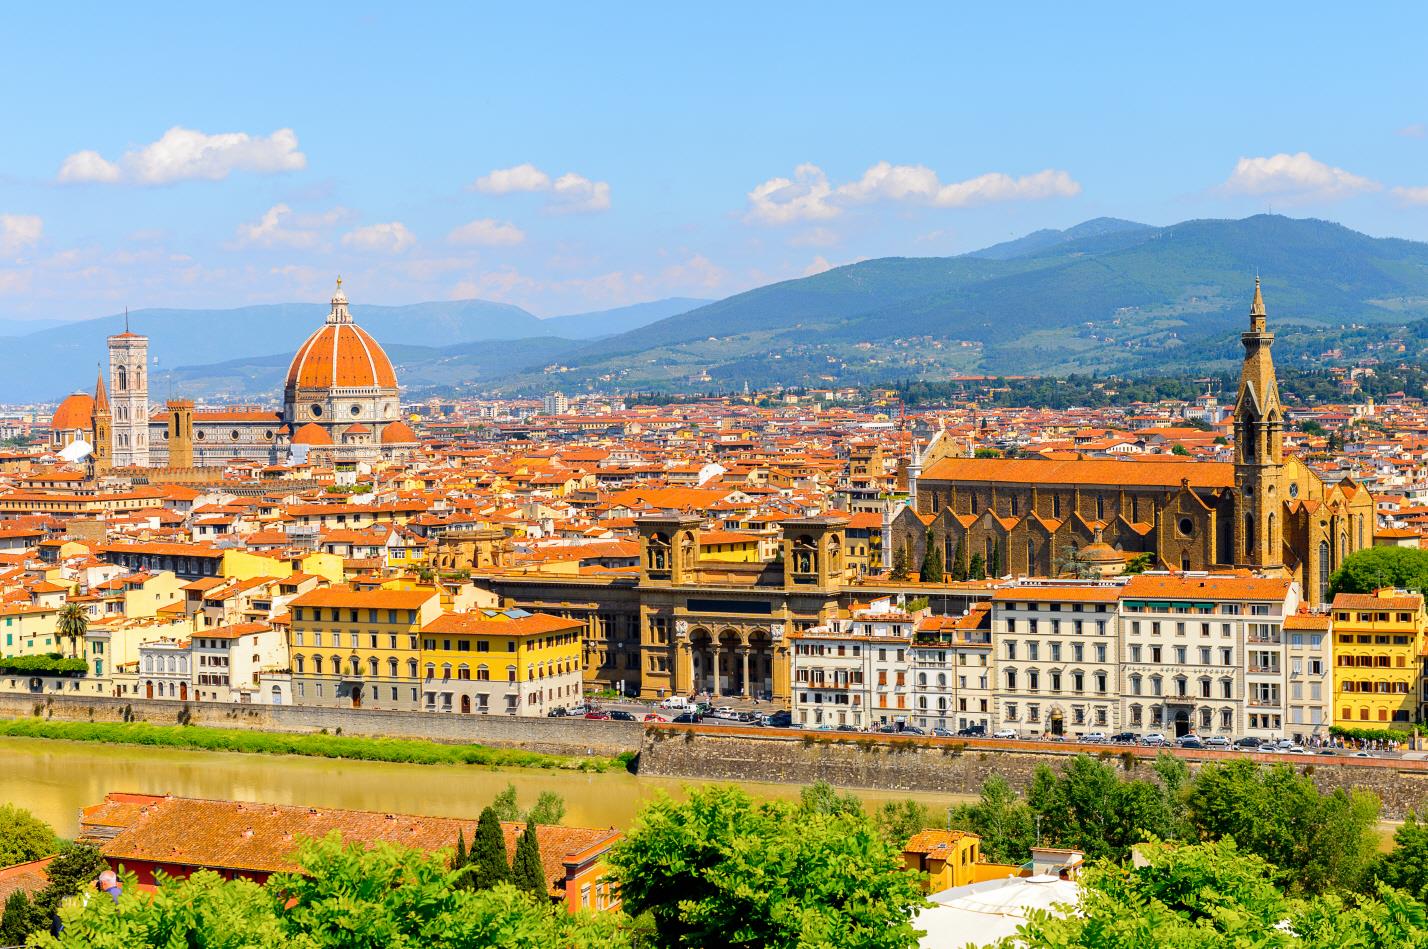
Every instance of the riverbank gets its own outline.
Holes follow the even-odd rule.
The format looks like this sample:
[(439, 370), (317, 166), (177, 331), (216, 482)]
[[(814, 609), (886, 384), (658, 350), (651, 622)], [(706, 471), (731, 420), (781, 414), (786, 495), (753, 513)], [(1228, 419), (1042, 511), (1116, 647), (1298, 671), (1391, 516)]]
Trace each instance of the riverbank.
[(420, 739), (361, 737), (324, 734), (294, 734), (188, 725), (176, 726), (136, 723), (79, 722), (33, 719), (0, 720), (0, 736), (61, 740), (251, 754), (284, 755), (424, 765), (459, 765), (489, 767), (553, 769), (598, 772), (626, 769), (626, 757), (588, 756), (566, 756), (471, 744), (442, 743)]

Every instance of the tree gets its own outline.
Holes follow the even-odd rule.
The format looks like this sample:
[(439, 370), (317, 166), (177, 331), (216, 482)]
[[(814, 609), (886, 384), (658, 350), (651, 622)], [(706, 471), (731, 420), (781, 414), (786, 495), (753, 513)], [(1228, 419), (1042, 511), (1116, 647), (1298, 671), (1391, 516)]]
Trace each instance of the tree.
[(895, 549), (888, 579), (895, 581), (907, 581), (910, 576), (910, 565), (908, 551), (905, 544), (899, 544)]
[(48, 920), (67, 899), (91, 888), (100, 873), (109, 866), (97, 847), (86, 844), (71, 843), (64, 846), (46, 868), (48, 883), (33, 899), (35, 911), (42, 920)]
[(563, 820), (566, 810), (563, 797), (554, 791), (542, 791), (534, 806), (525, 813), (524, 820), (528, 822), (549, 826), (558, 825)]
[(960, 582), (968, 580), (968, 571), (963, 538), (959, 537), (954, 551), (953, 562), (950, 567), (951, 581)]
[(994, 774), (983, 783), (978, 802), (956, 806), (951, 815), (951, 825), (976, 833), (982, 838), (981, 851), (992, 862), (1020, 864), (1028, 859), (1031, 847), (1036, 844), (1035, 816), (1001, 775)]
[(805, 811), (812, 814), (839, 815), (859, 815), (864, 813), (862, 801), (857, 796), (850, 793), (840, 793), (830, 782), (820, 779), (804, 787), (800, 792), (800, 807)]
[(944, 578), (944, 568), (942, 551), (930, 528), (925, 532), (925, 551), (920, 568), (919, 579), (925, 583), (941, 583)]
[(610, 861), (627, 912), (651, 914), (659, 945), (673, 947), (768, 947), (774, 949), (836, 945), (848, 949), (904, 949), (918, 943), (910, 921), (921, 901), (915, 877), (903, 870), (900, 856), (862, 814), (817, 812), (783, 801), (755, 801), (736, 787), (707, 787), (692, 790), (687, 801), (678, 803), (662, 796), (645, 807), (627, 837), (612, 850)]
[(998, 458), (1002, 457), (1002, 452), (994, 448), (988, 447), (977, 447), (974, 452), (974, 458), (983, 459)]
[(1146, 552), (1142, 552), (1134, 555), (1127, 560), (1124, 570), (1125, 575), (1133, 575), (1142, 573), (1153, 565), (1153, 554)]
[(1044, 766), (1039, 768), (1026, 800), (1033, 812), (1041, 818), (1042, 843), (1082, 850), (1090, 858), (1126, 859), (1135, 845), (1149, 839), (1164, 839), (1174, 836), (1174, 803), (1163, 786), (1154, 782), (1122, 779), (1113, 766), (1086, 755), (1076, 755), (1059, 775)]
[(999, 540), (992, 545), (991, 558), (987, 565), (987, 572), (988, 576), (995, 578), (1003, 576), (1003, 567), (1002, 546)]
[(1232, 837), (1243, 851), (1259, 856), (1279, 869), (1281, 884), (1292, 892), (1318, 893), (1337, 888), (1358, 889), (1377, 853), (1378, 798), (1367, 792), (1321, 794), (1311, 780), (1286, 765), (1262, 766), (1245, 760), (1205, 765), (1195, 777), (1185, 798), (1185, 815), (1192, 832), (1202, 841)]
[(884, 837), (896, 848), (901, 850), (913, 835), (936, 824), (932, 814), (928, 807), (920, 802), (911, 799), (900, 801), (885, 801), (875, 815), (875, 824)]
[(982, 554), (979, 552), (972, 555), (968, 568), (968, 579), (973, 580), (979, 580), (986, 579), (987, 574), (985, 561)]
[(1402, 890), (1420, 901), (1428, 902), (1428, 823), (1419, 819), (1415, 813), (1410, 812), (1394, 835), (1395, 849), (1377, 856), (1368, 875), (1372, 881)]
[(1182, 444), (1177, 442), (1171, 449), (1171, 454), (1178, 456), (1188, 456), (1192, 453)]
[(45, 927), (45, 918), (32, 905), (25, 891), (21, 889), (16, 889), (10, 893), (4, 904), (3, 916), (0, 916), (0, 944), (7, 946), (16, 946), (24, 944), (30, 934)]
[(494, 807), (487, 807), (481, 813), (468, 856), (469, 871), (472, 885), (477, 889), (487, 889), (501, 883), (509, 883), (511, 879), (503, 828)]
[(464, 837), (464, 831), (459, 831), (455, 853), (452, 860), (451, 865), (453, 869), (458, 869), (464, 867), (468, 862), (468, 855)]
[(506, 787), (494, 798), (490, 807), (494, 812), (498, 820), (504, 822), (519, 822), (522, 818), (517, 798), (517, 791), (513, 783), (508, 783)]
[(548, 900), (549, 883), (546, 877), (540, 852), (536, 829), (538, 825), (531, 821), (526, 826), (518, 839), (512, 866), (512, 882), (518, 890), (530, 894), (536, 901)]
[(0, 807), (0, 867), (33, 861), (55, 853), (60, 849), (60, 842), (48, 824), (33, 816), (29, 811), (7, 804)]
[(71, 655), (79, 655), (79, 644), (83, 641), (88, 625), (88, 615), (82, 603), (68, 602), (58, 613), (56, 634), (69, 645)]
[(303, 873), (273, 875), (263, 886), (244, 879), (226, 880), (206, 870), (187, 878), (162, 880), (152, 897), (138, 894), (133, 876), (126, 873), (125, 892), (116, 908), (109, 900), (95, 899), (63, 909), (64, 933), (34, 937), (32, 944), (52, 949), (167, 949), (176, 945), (214, 949), (475, 949), (479, 947), (605, 949), (631, 949), (631, 937), (619, 928), (622, 916), (556, 913), (505, 883), (479, 893), (458, 888), (442, 853), (426, 853), (379, 843), (371, 848), (343, 844), (335, 833), (325, 840), (305, 843), (297, 854)]
[(1365, 548), (1350, 554), (1330, 577), (1330, 597), (1342, 592), (1355, 593), (1370, 593), (1382, 587), (1391, 587), (1421, 592), (1428, 590), (1428, 550), (1389, 546)]

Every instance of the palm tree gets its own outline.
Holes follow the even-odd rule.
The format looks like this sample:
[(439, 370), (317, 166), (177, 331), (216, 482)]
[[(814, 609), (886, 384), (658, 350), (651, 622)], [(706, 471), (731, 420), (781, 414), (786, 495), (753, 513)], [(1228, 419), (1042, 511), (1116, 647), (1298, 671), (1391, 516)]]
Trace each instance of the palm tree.
[(88, 616), (84, 606), (78, 603), (69, 602), (59, 611), (57, 630), (59, 638), (70, 643), (71, 655), (78, 656), (79, 652), (78, 644), (82, 641), (87, 631), (88, 621)]

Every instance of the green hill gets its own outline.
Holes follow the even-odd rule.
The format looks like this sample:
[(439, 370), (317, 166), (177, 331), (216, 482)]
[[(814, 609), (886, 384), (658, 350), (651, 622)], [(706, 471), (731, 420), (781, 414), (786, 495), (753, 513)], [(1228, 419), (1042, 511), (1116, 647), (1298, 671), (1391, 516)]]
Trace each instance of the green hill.
[[(566, 358), (560, 385), (724, 389), (741, 385), (859, 383), (969, 371), (1032, 373), (1145, 368), (1197, 364), (1234, 357), (1233, 334), (1239, 331), (1257, 272), (1262, 274), (1272, 321), (1278, 327), (1397, 322), (1428, 316), (1428, 244), (1370, 237), (1330, 222), (1261, 215), (1241, 220), (1197, 220), (1160, 228), (1101, 218), (1063, 232), (1047, 232), (956, 258), (876, 259), (760, 288), (580, 348)], [(547, 380), (517, 374), (504, 381), (509, 390), (535, 390)]]

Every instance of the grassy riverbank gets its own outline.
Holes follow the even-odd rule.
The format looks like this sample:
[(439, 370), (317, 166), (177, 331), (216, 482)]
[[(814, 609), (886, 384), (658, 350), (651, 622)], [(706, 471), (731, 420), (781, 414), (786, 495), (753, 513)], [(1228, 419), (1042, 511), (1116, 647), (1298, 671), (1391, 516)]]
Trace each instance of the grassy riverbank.
[(163, 726), (144, 723), (95, 723), (29, 719), (0, 720), (0, 736), (22, 737), (257, 754), (289, 755), (415, 764), (464, 765), (574, 770), (594, 772), (625, 769), (624, 759), (598, 756), (563, 756), (469, 744), (448, 744), (417, 739), (360, 737), (323, 734), (294, 734), (194, 726)]

